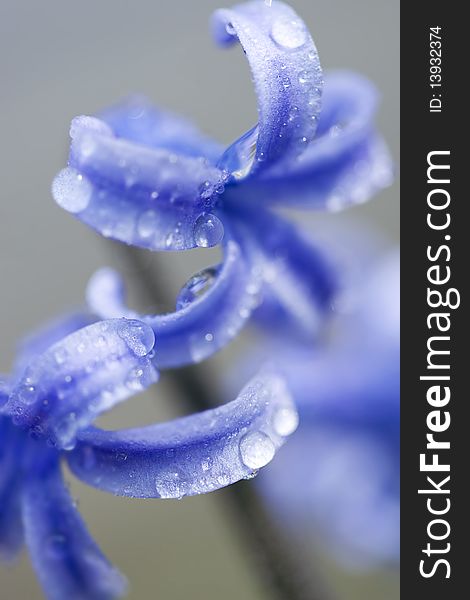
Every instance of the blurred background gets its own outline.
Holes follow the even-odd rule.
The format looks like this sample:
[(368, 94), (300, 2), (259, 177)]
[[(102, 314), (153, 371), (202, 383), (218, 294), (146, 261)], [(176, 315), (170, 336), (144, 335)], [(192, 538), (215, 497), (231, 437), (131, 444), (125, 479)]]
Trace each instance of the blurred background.
[[(0, 0), (0, 117), (1, 121), (0, 166), (0, 372), (9, 371), (18, 338), (44, 321), (81, 304), (87, 281), (96, 268), (110, 263), (126, 274), (137, 303), (145, 309), (156, 308), (139, 291), (139, 286), (115, 245), (106, 242), (55, 205), (50, 195), (51, 178), (65, 163), (68, 144), (68, 126), (73, 115), (92, 114), (131, 92), (143, 92), (157, 104), (194, 119), (208, 134), (228, 144), (256, 122), (256, 102), (246, 61), (240, 49), (227, 52), (214, 47), (207, 30), (210, 13), (221, 5), (220, 0), (165, 2), (157, 0), (44, 1)], [(267, 600), (271, 595), (257, 575), (256, 563), (234, 516), (227, 506), (227, 490), (179, 501), (136, 501), (112, 497), (72, 481), (72, 491), (79, 500), (80, 510), (104, 552), (131, 580), (131, 600), (158, 598), (180, 600), (190, 594), (194, 600)], [(358, 70), (374, 81), (383, 96), (377, 124), (398, 161), (399, 107), (399, 0), (297, 0), (291, 3), (307, 24), (316, 42), (324, 69), (343, 68)], [(314, 561), (340, 600), (398, 599), (398, 579), (392, 570), (381, 569), (365, 573), (346, 569), (320, 551), (308, 556), (299, 548), (299, 560)], [(117, 409), (102, 422), (111, 427), (132, 426), (170, 418), (182, 413), (184, 403), (166, 378), (153, 391)], [(397, 244), (399, 215), (397, 182), (368, 204), (348, 211), (346, 215), (309, 215), (305, 222), (315, 230), (350, 217), (369, 220), (383, 233), (385, 247)], [(168, 253), (161, 257), (148, 256), (149, 264), (157, 260), (165, 295), (173, 298), (190, 274), (215, 261), (216, 250), (197, 250), (180, 254)], [(0, 600), (43, 598), (26, 556), (17, 564), (0, 568)], [(235, 352), (231, 346), (210, 361), (206, 373), (227, 369)], [(220, 396), (220, 403), (233, 399)]]

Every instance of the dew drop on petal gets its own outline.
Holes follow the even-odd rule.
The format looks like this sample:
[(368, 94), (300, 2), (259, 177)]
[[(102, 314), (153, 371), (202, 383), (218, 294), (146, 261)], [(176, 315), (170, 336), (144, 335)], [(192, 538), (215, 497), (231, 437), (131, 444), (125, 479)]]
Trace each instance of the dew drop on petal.
[(155, 336), (153, 330), (148, 326), (137, 320), (127, 320), (126, 325), (121, 332), (120, 335), (124, 340), (132, 352), (137, 356), (145, 356), (151, 351), (155, 343)]
[(55, 178), (52, 185), (52, 193), (59, 206), (72, 213), (78, 213), (86, 209), (90, 201), (92, 194), (92, 186), (88, 179), (73, 168), (67, 167), (59, 172)]
[(188, 281), (179, 292), (176, 303), (176, 309), (181, 310), (205, 294), (212, 286), (215, 283), (220, 267), (210, 267), (199, 272), (192, 277)]
[(271, 31), (271, 37), (276, 44), (282, 48), (291, 49), (295, 49), (299, 48), (305, 44), (307, 40), (307, 32), (303, 23), (298, 20), (289, 20), (283, 17), (281, 17), (274, 22)]
[(275, 412), (273, 416), (273, 427), (275, 432), (279, 435), (284, 437), (289, 435), (293, 433), (297, 428), (299, 421), (298, 413), (294, 409), (290, 407), (282, 407)]
[(240, 444), (240, 452), (243, 463), (248, 467), (252, 469), (258, 469), (265, 466), (273, 459), (275, 452), (274, 444), (268, 436), (262, 432), (251, 432), (242, 437)]
[(26, 384), (21, 386), (17, 392), (18, 398), (23, 404), (28, 405), (35, 403), (38, 397), (38, 393), (35, 386)]
[(218, 217), (210, 213), (208, 214), (200, 215), (195, 223), (194, 232), (194, 239), (197, 246), (206, 248), (216, 246), (221, 240), (224, 233), (224, 228)]
[(177, 472), (173, 473), (165, 473), (161, 475), (156, 479), (155, 486), (160, 498), (164, 499), (173, 498), (182, 499), (186, 492), (186, 485)]
[(237, 180), (242, 179), (248, 175), (253, 165), (256, 156), (258, 135), (259, 129), (256, 125), (230, 146), (226, 149), (219, 162), (219, 167), (228, 171)]

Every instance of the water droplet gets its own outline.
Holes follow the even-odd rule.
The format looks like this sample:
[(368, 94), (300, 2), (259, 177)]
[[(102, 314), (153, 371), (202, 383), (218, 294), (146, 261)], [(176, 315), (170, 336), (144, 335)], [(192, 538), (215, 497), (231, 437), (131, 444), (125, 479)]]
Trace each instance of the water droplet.
[(210, 198), (214, 193), (214, 188), (210, 181), (205, 181), (200, 187), (199, 191), (201, 198), (205, 200)]
[(138, 235), (142, 238), (146, 239), (152, 236), (155, 232), (157, 228), (158, 224), (158, 214), (152, 210), (148, 210), (143, 213), (139, 218), (137, 224), (137, 229)]
[(152, 191), (150, 195), (151, 199), (154, 200), (158, 198), (159, 194), (157, 191)]
[(206, 333), (205, 336), (205, 340), (208, 342), (212, 342), (214, 338), (213, 334), (211, 333)]
[(209, 213), (204, 215), (199, 216), (195, 223), (194, 232), (194, 238), (197, 246), (206, 248), (216, 246), (221, 240), (224, 233), (224, 228), (221, 222), (217, 216)]
[(21, 386), (18, 390), (17, 394), (18, 400), (22, 403), (26, 405), (30, 405), (35, 403), (38, 397), (38, 392), (35, 386), (26, 384)]
[(219, 168), (226, 169), (237, 179), (243, 179), (250, 171), (256, 155), (258, 134), (258, 126), (255, 126), (230, 146), (226, 149), (219, 162)]
[(275, 432), (279, 435), (284, 437), (289, 435), (293, 433), (297, 428), (299, 421), (298, 413), (291, 407), (282, 407), (275, 412), (273, 416), (273, 427)]
[(304, 70), (305, 71), (301, 71), (298, 76), (299, 83), (304, 84), (310, 81), (312, 74), (311, 72)]
[(90, 201), (92, 194), (92, 186), (89, 180), (75, 169), (68, 167), (59, 172), (55, 178), (52, 185), (52, 193), (59, 206), (72, 213), (78, 213), (86, 209)]
[(155, 485), (157, 492), (162, 499), (173, 498), (182, 499), (186, 492), (186, 483), (176, 471), (172, 473), (165, 473), (159, 476), (156, 480)]
[(274, 22), (271, 31), (271, 37), (278, 46), (289, 49), (297, 49), (304, 45), (307, 39), (307, 32), (303, 23), (299, 20), (291, 20), (281, 17)]
[(135, 355), (141, 357), (147, 355), (152, 349), (155, 343), (155, 336), (151, 327), (137, 320), (124, 320), (123, 327), (119, 334), (121, 338), (125, 341), (127, 345)]
[(194, 275), (179, 292), (176, 303), (176, 309), (181, 310), (205, 294), (212, 286), (214, 284), (220, 269), (220, 267), (210, 267)]
[(269, 437), (262, 432), (251, 432), (242, 437), (240, 444), (240, 451), (242, 460), (245, 465), (251, 469), (258, 469), (263, 467), (271, 461), (275, 453), (275, 448), (273, 443)]

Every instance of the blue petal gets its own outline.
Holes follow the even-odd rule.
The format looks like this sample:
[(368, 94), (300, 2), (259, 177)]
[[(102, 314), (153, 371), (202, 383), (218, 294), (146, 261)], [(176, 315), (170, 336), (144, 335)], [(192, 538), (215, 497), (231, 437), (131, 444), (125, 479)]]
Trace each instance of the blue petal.
[(273, 458), (276, 451), (297, 426), (297, 414), (283, 379), (273, 372), (265, 371), (257, 376), (245, 387), (236, 400), (220, 407), (170, 422), (137, 429), (112, 432), (90, 429), (82, 432), (76, 448), (68, 456), (69, 464), (76, 475), (86, 483), (115, 494), (136, 497), (178, 498), (212, 491), (253, 475)]
[(0, 559), (11, 560), (16, 556), (23, 543), (23, 529), (21, 519), (20, 493), (21, 485), (21, 471), (18, 467), (22, 450), (21, 435), (8, 419), (0, 416)]
[(246, 227), (246, 243), (252, 264), (258, 273), (263, 284), (262, 293), (262, 301), (254, 316), (257, 321), (269, 329), (275, 327), (277, 333), (286, 332), (310, 339), (316, 334), (330, 311), (332, 302), (338, 287), (337, 275), (327, 255), (314, 245), (304, 232), (283, 218), (258, 207), (233, 210), (230, 215), (240, 228)]
[[(198, 220), (210, 214), (224, 188), (226, 174), (209, 164), (206, 159), (178, 155), (165, 149), (147, 147), (116, 136), (109, 126), (102, 121), (89, 117), (79, 117), (73, 121), (71, 129), (72, 143), (68, 167), (57, 174), (52, 187), (53, 195), (58, 204), (106, 237), (137, 246), (154, 250), (181, 250), (197, 246), (196, 232)], [(223, 228), (214, 244), (219, 242), (223, 234)]]
[(248, 59), (252, 72), (258, 100), (259, 124), (231, 146), (220, 161), (220, 165), (229, 170), (235, 179), (241, 179), (247, 176), (267, 169), (279, 161), (292, 160), (305, 151), (313, 140), (321, 105), (322, 73), (316, 48), (304, 23), (291, 7), (278, 1), (269, 6), (258, 0), (234, 6), (231, 10), (219, 10), (214, 14), (212, 23), (214, 37), (220, 44), (226, 46), (239, 41)]
[(277, 351), (275, 361), (286, 379), (303, 417), (314, 422), (330, 422), (353, 426), (366, 422), (373, 423), (375, 428), (385, 431), (398, 431), (399, 403), (399, 348), (394, 346), (384, 348), (380, 342), (373, 344), (367, 338), (373, 334), (365, 329), (361, 332), (365, 342), (356, 337), (355, 343), (344, 345), (338, 342), (331, 349), (320, 351), (312, 348), (286, 344), (282, 349)]
[(93, 324), (70, 335), (51, 347), (32, 361), (15, 387), (4, 409), (12, 417), (15, 424), (28, 429), (34, 437), (46, 437), (55, 446), (68, 449), (74, 446), (77, 431), (87, 426), (102, 412), (155, 382), (157, 374), (151, 362), (152, 351), (155, 339), (152, 329), (139, 321), (118, 319)]
[(223, 150), (222, 146), (205, 136), (189, 121), (177, 115), (154, 107), (147, 98), (140, 96), (133, 96), (122, 102), (103, 111), (99, 116), (103, 121), (109, 125), (116, 136), (148, 147), (165, 149), (176, 154), (194, 157), (204, 157), (214, 164), (220, 156)]
[(251, 267), (237, 242), (233, 238), (226, 243), (224, 262), (219, 266), (210, 268), (195, 275), (186, 285), (180, 294), (176, 312), (164, 315), (148, 316), (138, 314), (128, 309), (124, 300), (124, 287), (118, 274), (108, 268), (97, 272), (90, 282), (87, 294), (88, 302), (91, 310), (103, 318), (127, 317), (141, 319), (153, 328), (156, 340), (156, 352), (155, 361), (159, 368), (173, 367), (202, 361), (232, 340), (238, 333), (260, 301), (259, 295), (261, 282), (256, 271), (252, 272)]
[(124, 594), (126, 587), (125, 579), (107, 560), (89, 534), (63, 482), (58, 464), (45, 469), (34, 469), (25, 482), (23, 496), (23, 515), (26, 538), (33, 564), (48, 600), (111, 600)]
[(327, 426), (313, 422), (305, 423), (301, 416), (301, 425), (297, 433), (272, 466), (264, 471), (258, 482), (278, 520), (291, 528), (298, 529), (304, 540), (310, 535), (314, 541), (349, 568), (372, 569), (384, 564), (396, 566), (399, 560), (400, 539), (399, 453), (397, 444), (391, 446), (380, 432), (358, 427), (354, 429), (334, 424)]
[(94, 322), (91, 315), (83, 313), (73, 313), (61, 317), (47, 324), (33, 333), (22, 339), (19, 345), (18, 352), (15, 360), (14, 371), (18, 376), (22, 375), (24, 370), (29, 364), (33, 358), (43, 353), (52, 345), (72, 333)]
[(383, 140), (375, 133), (373, 121), (377, 102), (377, 92), (368, 81), (356, 74), (340, 72), (328, 75), (325, 79), (322, 108), (316, 137), (304, 154), (294, 161), (288, 157), (273, 168), (246, 182), (242, 189), (231, 188), (226, 201), (234, 203), (260, 201), (271, 204), (280, 202), (294, 206), (303, 206), (336, 210), (368, 200), (373, 194), (391, 184), (393, 173), (391, 159)]

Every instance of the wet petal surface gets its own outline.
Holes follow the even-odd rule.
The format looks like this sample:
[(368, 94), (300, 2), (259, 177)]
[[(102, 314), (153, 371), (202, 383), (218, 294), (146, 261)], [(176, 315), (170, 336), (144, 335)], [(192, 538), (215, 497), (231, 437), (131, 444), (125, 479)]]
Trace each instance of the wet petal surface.
[(58, 463), (42, 470), (34, 469), (25, 481), (23, 497), (23, 515), (26, 538), (33, 565), (48, 600), (110, 600), (122, 596), (126, 589), (126, 580), (107, 560), (89, 534), (62, 480)]
[(15, 424), (26, 429), (35, 437), (46, 437), (52, 444), (65, 449), (73, 447), (77, 432), (90, 424), (98, 415), (137, 392), (144, 389), (156, 381), (157, 373), (150, 359), (155, 340), (153, 332), (150, 327), (137, 320), (116, 319), (97, 323), (84, 328), (68, 336), (34, 359), (26, 369), (21, 379), (15, 386), (4, 409), (11, 416)]
[(113, 432), (91, 429), (82, 433), (76, 449), (68, 455), (70, 467), (79, 478), (91, 485), (119, 495), (141, 497), (179, 498), (184, 496), (209, 492), (253, 475), (272, 460), (277, 450), (297, 427), (297, 414), (283, 379), (271, 371), (263, 371), (245, 387), (236, 400), (217, 408), (165, 423), (136, 429)]
[(200, 362), (208, 357), (232, 340), (238, 333), (260, 301), (261, 280), (253, 271), (241, 246), (235, 239), (230, 239), (226, 244), (223, 264), (210, 267), (194, 275), (182, 289), (177, 300), (177, 311), (165, 315), (147, 316), (135, 313), (126, 306), (124, 298), (124, 287), (118, 273), (108, 269), (97, 272), (90, 282), (87, 293), (88, 302), (91, 310), (103, 318), (114, 318), (123, 316), (140, 319), (152, 327), (156, 337), (155, 362), (159, 368), (165, 368)]
[[(196, 247), (195, 230), (197, 220), (211, 212), (223, 191), (227, 174), (209, 164), (207, 159), (181, 155), (162, 148), (150, 148), (122, 138), (118, 138), (105, 122), (91, 117), (78, 117), (72, 122), (71, 131), (72, 142), (68, 167), (57, 174), (52, 187), (53, 195), (58, 204), (106, 237), (137, 246), (154, 250), (180, 250)], [(211, 245), (218, 243), (223, 236), (223, 227), (218, 238)]]
[(242, 190), (232, 186), (226, 197), (226, 202), (238, 205), (243, 202), (272, 204), (281, 203), (292, 206), (325, 209), (334, 211), (368, 200), (374, 193), (391, 184), (393, 173), (391, 157), (383, 141), (374, 130), (374, 118), (377, 101), (377, 92), (369, 81), (355, 73), (340, 72), (327, 75), (325, 80), (322, 109), (315, 138), (303, 155), (293, 161), (289, 157), (257, 177), (246, 181)]
[(228, 10), (217, 10), (212, 19), (213, 36), (221, 45), (227, 46), (239, 41), (246, 55), (251, 68), (258, 101), (259, 123), (227, 149), (219, 164), (230, 171), (235, 181), (265, 170), (278, 162), (296, 158), (308, 148), (314, 137), (321, 105), (321, 95), (323, 79), (317, 51), (309, 32), (302, 20), (288, 5), (276, 1), (270, 6), (257, 0), (234, 6)]

